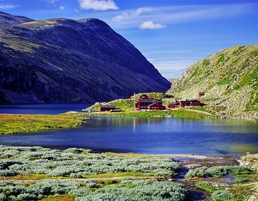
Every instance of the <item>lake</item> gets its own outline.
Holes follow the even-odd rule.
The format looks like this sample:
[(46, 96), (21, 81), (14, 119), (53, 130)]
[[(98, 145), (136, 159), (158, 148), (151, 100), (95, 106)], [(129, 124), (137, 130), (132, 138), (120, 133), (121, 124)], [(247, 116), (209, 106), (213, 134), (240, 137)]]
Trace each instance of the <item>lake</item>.
[[(91, 149), (96, 152), (108, 151), (117, 152), (127, 152), (157, 154), (191, 154), (214, 155), (222, 155), (226, 154), (237, 155), (241, 155), (247, 152), (254, 153), (258, 153), (258, 124), (252, 122), (236, 120), (217, 120), (162, 118), (150, 118), (146, 119), (123, 117), (91, 117), (86, 119), (84, 123), (80, 127), (71, 129), (66, 129), (9, 135), (0, 136), (0, 144), (7, 145), (32, 146), (37, 145), (47, 147), (58, 148), (62, 149), (70, 147), (79, 147)], [(81, 108), (77, 104), (73, 109), (71, 104), (69, 110), (76, 110), (81, 111)], [(53, 110), (49, 109), (49, 113), (53, 114), (56, 108), (52, 108)], [(23, 110), (25, 114), (27, 109), (20, 109), (19, 111)], [(27, 107), (31, 112), (31, 107)], [(38, 105), (37, 111), (40, 109)]]
[(63, 113), (69, 111), (82, 111), (83, 108), (86, 108), (93, 104), (5, 104), (1, 105), (0, 103), (0, 113), (11, 114), (58, 114)]

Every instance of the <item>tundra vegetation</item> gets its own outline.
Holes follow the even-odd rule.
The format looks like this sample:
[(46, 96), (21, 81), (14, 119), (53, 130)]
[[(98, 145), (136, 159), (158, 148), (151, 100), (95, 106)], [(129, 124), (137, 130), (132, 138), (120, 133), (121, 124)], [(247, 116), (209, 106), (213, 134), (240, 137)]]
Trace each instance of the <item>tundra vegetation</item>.
[[(1, 181), (0, 188), (0, 200), (53, 200), (57, 199), (64, 200), (75, 200), (79, 201), (90, 200), (173, 200), (182, 201), (187, 197), (188, 190), (184, 185), (168, 181), (171, 178), (179, 171), (179, 164), (170, 157), (164, 156), (139, 155), (130, 153), (128, 154), (103, 153), (90, 153), (90, 150), (78, 148), (70, 148), (63, 151), (59, 150), (40, 147), (10, 147), (0, 145), (0, 177)], [(157, 177), (162, 181), (156, 181)]]
[(258, 45), (250, 45), (246, 46), (235, 46), (221, 51), (209, 56), (204, 59), (199, 61), (188, 68), (186, 70), (178, 79), (173, 82), (171, 89), (167, 91), (167, 93), (177, 98), (193, 98), (197, 97), (198, 92), (204, 92), (205, 96), (201, 97), (202, 102), (210, 106), (208, 109), (226, 118), (248, 119), (249, 120), (257, 121), (258, 113), (257, 115), (258, 107), (258, 75), (257, 77), (258, 69)]
[[(6, 146), (0, 145), (0, 200), (7, 201), (41, 200), (46, 201), (88, 201), (92, 200), (115, 201), (130, 200), (134, 201), (151, 200), (183, 201), (189, 199), (191, 192), (187, 183), (189, 180), (194, 182), (197, 187), (208, 192), (213, 200), (247, 200), (252, 196), (257, 196), (257, 171), (251, 165), (254, 160), (243, 159), (243, 166), (213, 166), (209, 167), (205, 166), (189, 170), (185, 176), (185, 181), (170, 181), (175, 179), (180, 170), (180, 164), (167, 155), (148, 155), (128, 153), (93, 153), (89, 150), (80, 148), (70, 148), (63, 150), (44, 148), (39, 146), (27, 147), (22, 147)], [(228, 183), (221, 182), (225, 176), (233, 178)]]
[(197, 187), (206, 191), (210, 193), (213, 200), (220, 201), (233, 201), (240, 200), (238, 201), (247, 200), (258, 200), (257, 188), (258, 190), (258, 183), (257, 170), (250, 165), (257, 164), (257, 155), (250, 155), (247, 157), (252, 158), (252, 156), (256, 156), (256, 162), (253, 160), (247, 160), (245, 155), (241, 160), (250, 161), (247, 163), (240, 162), (240, 166), (217, 166), (209, 167), (205, 166), (196, 168), (195, 169), (191, 169), (186, 173), (185, 178), (188, 180), (194, 180)]

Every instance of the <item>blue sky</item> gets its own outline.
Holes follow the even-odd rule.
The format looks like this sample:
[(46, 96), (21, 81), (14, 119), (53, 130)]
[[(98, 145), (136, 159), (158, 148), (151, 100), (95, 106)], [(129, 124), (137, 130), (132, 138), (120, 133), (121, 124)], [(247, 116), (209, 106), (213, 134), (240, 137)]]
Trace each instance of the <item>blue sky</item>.
[(36, 20), (54, 18), (67, 18), (72, 19), (97, 18), (102, 20), (109, 24), (116, 32), (120, 34), (134, 45), (159, 71), (165, 78), (177, 78), (183, 73), (186, 68), (207, 56), (229, 47), (240, 45), (258, 44), (258, 0), (0, 0), (0, 11), (9, 13), (15, 15), (25, 16)]

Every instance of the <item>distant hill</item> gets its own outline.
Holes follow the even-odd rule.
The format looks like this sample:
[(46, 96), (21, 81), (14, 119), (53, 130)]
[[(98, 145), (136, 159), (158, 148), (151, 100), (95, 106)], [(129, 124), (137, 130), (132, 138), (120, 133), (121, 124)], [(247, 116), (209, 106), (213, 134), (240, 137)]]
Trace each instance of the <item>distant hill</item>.
[(210, 105), (209, 109), (217, 112), (224, 117), (233, 118), (256, 119), (258, 118), (258, 45), (250, 45), (248, 46), (236, 46), (216, 53), (190, 66), (180, 78), (173, 82), (171, 89), (167, 93), (173, 95), (178, 98), (187, 99), (198, 98), (198, 92), (204, 92), (205, 96), (201, 97), (202, 101)]
[(104, 22), (97, 19), (85, 19), (76, 21), (69, 19), (61, 19), (33, 20), (25, 17), (15, 16), (5, 13), (0, 12), (0, 103), (80, 103), (85, 102), (108, 101), (119, 98), (124, 98), (135, 93), (146, 92), (165, 92), (170, 88), (171, 83), (163, 77), (152, 64), (148, 62), (144, 56), (129, 42), (120, 35), (115, 32)]
[(33, 21), (35, 20), (26, 17), (20, 16), (15, 16), (2, 12), (0, 12), (0, 26), (6, 26), (19, 24), (27, 22)]

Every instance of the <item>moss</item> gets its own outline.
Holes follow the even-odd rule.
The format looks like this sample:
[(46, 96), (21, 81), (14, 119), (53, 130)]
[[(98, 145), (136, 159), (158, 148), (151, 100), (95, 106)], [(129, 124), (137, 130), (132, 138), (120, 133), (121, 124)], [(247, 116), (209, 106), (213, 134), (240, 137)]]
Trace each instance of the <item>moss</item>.
[(217, 65), (222, 62), (222, 64), (225, 60), (225, 55), (223, 54), (221, 54), (217, 62)]
[(210, 61), (208, 59), (204, 59), (203, 62), (203, 67), (206, 67), (210, 65)]

